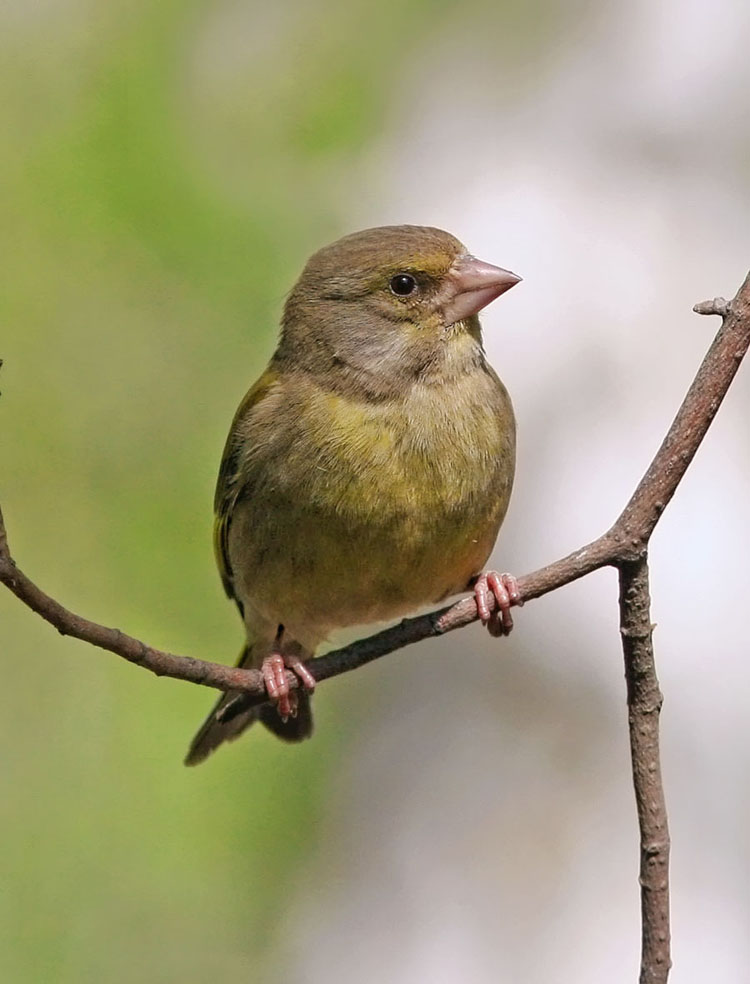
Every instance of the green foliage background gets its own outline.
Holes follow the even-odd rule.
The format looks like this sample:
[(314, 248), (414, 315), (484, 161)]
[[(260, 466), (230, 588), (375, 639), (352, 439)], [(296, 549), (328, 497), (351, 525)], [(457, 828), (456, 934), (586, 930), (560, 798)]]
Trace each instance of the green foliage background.
[[(222, 4), (137, 2), (12, 8), (2, 33), (3, 203), (2, 377), (0, 491), (15, 556), (44, 587), (79, 611), (176, 651), (229, 661), (240, 646), (240, 626), (221, 594), (210, 553), (210, 506), (217, 462), (234, 405), (271, 351), (282, 295), (311, 247), (346, 227), (337, 205), (336, 178), (377, 129), (388, 95), (388, 67), (404, 47), (381, 19), (362, 50), (358, 9), (297, 8), (281, 20), (249, 10), (246, 36), (222, 35)], [(337, 757), (338, 711), (328, 702), (329, 720), (314, 743), (290, 752), (263, 735), (195, 772), (179, 765), (187, 741), (214, 694), (154, 677), (60, 637), (5, 595), (0, 599), (4, 660), (2, 855), (3, 980), (19, 981), (219, 980), (261, 972), (296, 872), (316, 838), (316, 815)], [(408, 28), (423, 5), (398, 5), (400, 23)], [(320, 16), (332, 30), (315, 31)]]
[[(351, 189), (351, 166), (382, 136), (391, 108), (410, 95), (401, 85), (415, 51), (482, 5), (419, 2), (339, 5), (324, 0), (275, 8), (224, 3), (76, 2), (5, 5), (0, 30), (0, 112), (2, 116), (1, 331), (0, 495), (15, 557), (41, 586), (76, 610), (174, 651), (230, 662), (240, 645), (240, 625), (220, 590), (210, 548), (211, 498), (220, 451), (235, 405), (270, 353), (282, 298), (311, 249), (349, 229), (345, 202), (369, 189)], [(58, 636), (5, 593), (0, 596), (4, 664), (2, 832), (0, 967), (4, 981), (86, 981), (271, 979), (268, 959), (299, 871), (316, 843), (319, 819), (354, 709), (337, 704), (334, 686), (318, 710), (321, 727), (314, 743), (288, 750), (260, 733), (196, 771), (179, 765), (189, 738), (214, 696), (210, 691), (154, 678), (112, 657)], [(482, 11), (504, 25), (549, 26), (528, 4)]]

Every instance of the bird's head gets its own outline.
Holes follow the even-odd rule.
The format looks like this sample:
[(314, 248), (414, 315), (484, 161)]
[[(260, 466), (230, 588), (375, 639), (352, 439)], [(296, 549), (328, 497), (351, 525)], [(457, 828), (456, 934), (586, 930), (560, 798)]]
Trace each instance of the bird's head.
[(459, 344), (481, 351), (481, 338), (477, 313), (489, 303), (522, 279), (515, 274), (474, 258), (454, 236), (435, 228), (403, 225), (369, 229), (346, 236), (312, 255), (285, 306), (279, 355), (308, 370), (334, 372), (375, 384), (375, 389), (391, 390), (410, 383), (415, 377), (450, 360), (452, 349)]

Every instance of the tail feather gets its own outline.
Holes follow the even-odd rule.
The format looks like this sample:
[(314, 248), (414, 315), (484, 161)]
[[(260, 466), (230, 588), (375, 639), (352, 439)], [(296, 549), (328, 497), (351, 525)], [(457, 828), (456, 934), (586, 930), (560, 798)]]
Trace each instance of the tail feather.
[(225, 741), (232, 741), (241, 735), (258, 717), (259, 707), (253, 707), (242, 713), (235, 716), (228, 723), (218, 721), (216, 717), (219, 710), (229, 702), (239, 692), (231, 691), (223, 695), (216, 703), (201, 727), (192, 740), (184, 762), (186, 766), (193, 766), (201, 763), (220, 745)]
[[(192, 741), (184, 761), (186, 766), (193, 766), (201, 763), (218, 747), (225, 741), (232, 741), (239, 737), (254, 721), (259, 720), (273, 733), (283, 740), (296, 743), (310, 736), (313, 729), (313, 722), (309, 695), (300, 688), (298, 692), (298, 713), (284, 722), (272, 704), (254, 706), (235, 715), (224, 721), (217, 719), (218, 712), (237, 696), (240, 691), (228, 691), (220, 697)], [(251, 646), (245, 646), (238, 661), (238, 666), (253, 666)]]

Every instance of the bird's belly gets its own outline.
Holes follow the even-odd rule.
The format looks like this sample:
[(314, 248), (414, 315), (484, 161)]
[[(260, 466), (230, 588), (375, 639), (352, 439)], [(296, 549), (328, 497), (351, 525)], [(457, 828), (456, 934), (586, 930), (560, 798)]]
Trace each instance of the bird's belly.
[(251, 610), (268, 625), (284, 624), (302, 642), (301, 631), (322, 640), (335, 628), (396, 618), (464, 589), (488, 558), (509, 501), (514, 471), (514, 424), (509, 399), (496, 377), (485, 375), (460, 381), (451, 387), (415, 389), (407, 404), (380, 409), (337, 401), (313, 404), (308, 420), (300, 420), (282, 454), (267, 457), (253, 466), (255, 479), (252, 495), (235, 507), (229, 545), (235, 592), (247, 611)]
[[(336, 628), (394, 619), (465, 589), (472, 575), (479, 571), (490, 553), (507, 504), (507, 495), (503, 489), (477, 496), (473, 502), (458, 504), (433, 498), (426, 509), (411, 502), (394, 502), (391, 488), (383, 494), (380, 509), (366, 520), (343, 511), (276, 499), (266, 510), (257, 510), (258, 503), (235, 516), (234, 523), (247, 522), (250, 534), (238, 538), (244, 545), (242, 555), (232, 559), (239, 599), (270, 625), (283, 624), (296, 639), (325, 638)], [(258, 523), (258, 516), (264, 512), (266, 521)]]

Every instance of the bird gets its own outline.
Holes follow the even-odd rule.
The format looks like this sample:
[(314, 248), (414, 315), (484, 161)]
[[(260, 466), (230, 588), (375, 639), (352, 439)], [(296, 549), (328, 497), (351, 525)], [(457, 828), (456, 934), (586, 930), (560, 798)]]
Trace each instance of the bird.
[[(305, 664), (336, 629), (397, 619), (463, 591), (473, 591), (480, 619), (494, 635), (507, 634), (513, 625), (509, 607), (522, 603), (514, 576), (483, 570), (508, 507), (515, 471), (515, 416), (507, 390), (486, 359), (478, 312), (522, 279), (515, 273), (477, 259), (451, 234), (431, 226), (399, 225), (367, 229), (347, 235), (313, 254), (285, 302), (278, 345), (268, 365), (240, 403), (226, 440), (215, 493), (214, 550), (224, 590), (237, 605), (247, 635), (238, 666), (261, 669), (269, 700), (223, 719), (222, 712), (238, 693), (224, 693), (192, 741), (185, 762), (195, 766), (225, 741), (235, 739), (257, 719), (281, 739), (295, 743), (312, 735), (310, 696), (316, 681)], [(285, 670), (296, 673), (300, 686), (289, 689)]]

